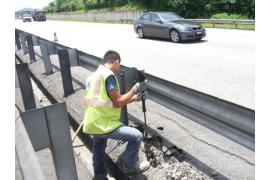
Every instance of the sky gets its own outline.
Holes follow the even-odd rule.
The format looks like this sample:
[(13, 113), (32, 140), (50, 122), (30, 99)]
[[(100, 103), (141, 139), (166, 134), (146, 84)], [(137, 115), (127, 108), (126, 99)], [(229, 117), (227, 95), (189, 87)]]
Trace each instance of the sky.
[(32, 8), (41, 9), (49, 4), (49, 3), (55, 1), (53, 0), (15, 0), (15, 11), (22, 10), (20, 9), (27, 8)]

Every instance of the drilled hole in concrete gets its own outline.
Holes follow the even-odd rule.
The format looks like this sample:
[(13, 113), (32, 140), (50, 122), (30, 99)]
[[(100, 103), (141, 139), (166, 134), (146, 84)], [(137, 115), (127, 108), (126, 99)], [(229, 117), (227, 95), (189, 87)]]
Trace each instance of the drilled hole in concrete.
[[(146, 139), (145, 137), (141, 147), (143, 153), (144, 153), (152, 168), (159, 169), (157, 170), (153, 170), (149, 173), (151, 177), (153, 175), (156, 177), (162, 176), (169, 180), (189, 180), (187, 179), (196, 180), (203, 180), (210, 179), (205, 174), (201, 172), (185, 161), (186, 159), (185, 154), (183, 150), (174, 145), (168, 144), (167, 141), (160, 136), (148, 131), (148, 135)], [(137, 124), (134, 127), (141, 131), (143, 134), (144, 126), (145, 125)]]
[[(169, 162), (170, 160), (173, 162), (183, 162), (184, 160), (184, 154), (183, 150), (175, 146), (173, 146), (167, 147), (164, 143), (162, 137), (155, 135), (152, 134), (148, 132), (148, 136), (144, 138), (143, 142), (144, 142), (142, 149), (145, 154), (147, 159), (152, 167), (162, 169), (163, 167), (163, 163)], [(136, 124), (135, 128), (136, 128), (143, 133), (144, 131), (144, 126), (142, 125)], [(163, 129), (163, 127), (159, 127), (159, 129)]]

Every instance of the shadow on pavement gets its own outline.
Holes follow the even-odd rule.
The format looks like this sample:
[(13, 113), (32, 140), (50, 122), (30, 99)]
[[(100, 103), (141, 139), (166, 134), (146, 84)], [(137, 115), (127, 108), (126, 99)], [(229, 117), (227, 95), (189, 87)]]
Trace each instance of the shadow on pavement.
[[(194, 44), (205, 43), (209, 41), (207, 40), (203, 40), (205, 39), (199, 40), (191, 40), (181, 41), (177, 43), (172, 42), (170, 39), (157, 38), (151, 37), (146, 37), (148, 38), (143, 38), (141, 39), (143, 40), (155, 41), (166, 42), (176, 44)], [(136, 37), (138, 38), (136, 39), (140, 39), (142, 38)]]

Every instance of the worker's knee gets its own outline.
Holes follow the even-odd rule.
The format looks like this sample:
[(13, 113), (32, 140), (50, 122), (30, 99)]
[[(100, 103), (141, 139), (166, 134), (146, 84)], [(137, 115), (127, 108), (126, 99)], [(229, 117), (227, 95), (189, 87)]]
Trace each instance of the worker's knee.
[(143, 140), (143, 136), (141, 132), (138, 130), (137, 129), (136, 136), (136, 140), (137, 142), (141, 142)]

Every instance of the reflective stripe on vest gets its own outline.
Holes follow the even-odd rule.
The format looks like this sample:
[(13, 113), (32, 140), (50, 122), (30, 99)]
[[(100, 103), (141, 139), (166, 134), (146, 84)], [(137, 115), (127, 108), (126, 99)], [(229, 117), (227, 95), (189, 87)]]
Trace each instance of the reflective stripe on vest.
[(86, 98), (85, 101), (85, 103), (91, 104), (92, 106), (107, 107), (113, 107), (113, 103), (111, 102), (107, 102), (96, 99), (90, 99)]

